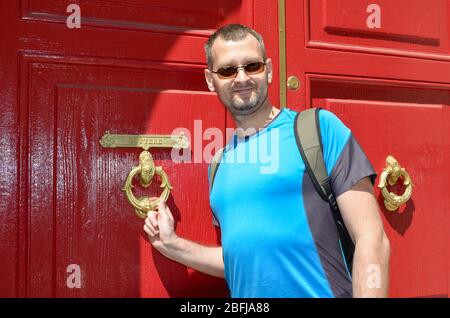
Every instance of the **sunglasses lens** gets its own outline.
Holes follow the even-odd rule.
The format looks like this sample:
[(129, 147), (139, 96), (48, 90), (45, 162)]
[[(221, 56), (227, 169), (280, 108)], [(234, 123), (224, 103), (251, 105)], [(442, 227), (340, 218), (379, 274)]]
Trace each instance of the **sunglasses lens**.
[(260, 62), (254, 62), (256, 63), (251, 63), (245, 66), (245, 72), (249, 74), (257, 74), (262, 72), (264, 68), (264, 63)]
[(226, 68), (222, 68), (217, 71), (217, 74), (222, 78), (229, 78), (235, 76), (237, 71), (236, 68), (232, 67), (228, 67)]

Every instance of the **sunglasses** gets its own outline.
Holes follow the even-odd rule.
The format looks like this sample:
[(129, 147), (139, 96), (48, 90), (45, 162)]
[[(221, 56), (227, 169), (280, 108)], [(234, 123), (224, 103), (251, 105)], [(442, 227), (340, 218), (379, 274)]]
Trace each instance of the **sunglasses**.
[(244, 65), (236, 66), (232, 66), (218, 69), (217, 71), (211, 71), (212, 73), (216, 73), (220, 79), (228, 79), (233, 78), (237, 76), (238, 72), (241, 68), (249, 75), (254, 75), (263, 72), (266, 64), (265, 62), (253, 62)]

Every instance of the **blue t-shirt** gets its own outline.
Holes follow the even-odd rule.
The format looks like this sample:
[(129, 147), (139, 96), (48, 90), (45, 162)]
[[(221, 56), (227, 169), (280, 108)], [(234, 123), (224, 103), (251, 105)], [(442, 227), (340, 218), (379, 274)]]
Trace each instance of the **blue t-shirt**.
[[(319, 196), (309, 177), (297, 146), (294, 131), (294, 119), (297, 112), (283, 108), (268, 126), (247, 138), (241, 139), (234, 135), (225, 149), (209, 196), (215, 224), (221, 227), (225, 277), (232, 297), (352, 297), (351, 279), (347, 269), (339, 242), (339, 238), (329, 205)], [(369, 176), (374, 180), (376, 175), (368, 159), (348, 128), (331, 112), (321, 109), (319, 116), (323, 147), (324, 159), (336, 197), (348, 190), (362, 178)]]

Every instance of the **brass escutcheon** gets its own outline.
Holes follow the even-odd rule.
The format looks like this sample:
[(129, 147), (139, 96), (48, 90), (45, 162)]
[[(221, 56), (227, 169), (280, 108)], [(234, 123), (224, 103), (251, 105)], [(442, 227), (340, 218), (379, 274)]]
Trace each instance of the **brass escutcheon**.
[(300, 81), (299, 81), (298, 77), (294, 76), (290, 76), (287, 80), (287, 86), (290, 90), (294, 90), (294, 91), (299, 89), (300, 85)]

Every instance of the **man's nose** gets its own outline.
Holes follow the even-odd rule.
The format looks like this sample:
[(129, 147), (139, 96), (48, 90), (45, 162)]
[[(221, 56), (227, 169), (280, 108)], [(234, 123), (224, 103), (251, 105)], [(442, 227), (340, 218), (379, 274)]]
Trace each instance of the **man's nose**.
[(241, 67), (237, 69), (237, 74), (234, 82), (243, 83), (247, 82), (250, 78), (245, 71), (243, 67)]

